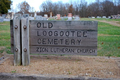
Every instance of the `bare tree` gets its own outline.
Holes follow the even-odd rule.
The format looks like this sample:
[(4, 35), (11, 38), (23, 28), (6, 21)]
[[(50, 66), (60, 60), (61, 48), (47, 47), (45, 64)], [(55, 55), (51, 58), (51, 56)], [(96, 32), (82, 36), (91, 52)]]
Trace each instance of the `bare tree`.
[(87, 15), (87, 2), (85, 0), (81, 0), (80, 3), (79, 10), (80, 8), (79, 13), (79, 15), (82, 17), (86, 17)]
[(31, 12), (35, 12), (35, 11), (34, 7), (30, 7), (29, 11)]
[(90, 4), (88, 7), (88, 14), (89, 12), (88, 16), (96, 16), (94, 17), (99, 16), (101, 16), (99, 5), (96, 1), (95, 3)]
[(61, 14), (63, 16), (68, 14), (69, 13), (73, 13), (73, 15), (79, 15), (81, 17), (96, 16), (94, 17), (99, 16), (109, 16), (113, 14), (117, 14), (120, 13), (120, 0), (95, 0), (97, 1), (88, 5), (86, 1), (84, 0), (78, 0), (76, 1), (70, 0), (70, 3), (62, 3), (61, 1), (57, 2), (53, 2), (50, 0), (45, 0), (47, 1), (43, 2), (41, 6), (39, 7), (41, 7), (41, 11), (43, 12), (47, 12), (47, 13), (51, 12), (55, 15), (57, 14)]
[(113, 12), (114, 10), (114, 6), (113, 2), (108, 1), (104, 1), (102, 4), (103, 8), (103, 15), (107, 16), (111, 16), (109, 15), (114, 14)]
[(24, 15), (24, 13), (29, 13), (30, 7), (30, 5), (25, 1), (22, 2), (17, 5), (17, 9), (18, 9), (20, 13), (21, 11)]
[(73, 11), (74, 15), (79, 15), (79, 8), (80, 4), (79, 6), (79, 1), (74, 1), (74, 4), (77, 4), (75, 5), (73, 5), (74, 10)]
[(42, 11), (47, 12), (53, 11), (52, 10), (53, 5), (51, 0), (47, 0), (41, 4)]

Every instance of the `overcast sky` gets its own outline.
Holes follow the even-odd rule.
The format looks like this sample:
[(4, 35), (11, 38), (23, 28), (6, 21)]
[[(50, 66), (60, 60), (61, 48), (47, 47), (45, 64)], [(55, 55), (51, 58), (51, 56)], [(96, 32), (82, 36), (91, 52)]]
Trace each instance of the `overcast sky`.
[[(13, 1), (13, 5), (12, 5), (14, 9), (15, 9), (16, 6), (18, 3), (20, 3), (24, 1), (28, 2), (29, 5), (32, 7), (34, 7), (35, 11), (41, 11), (39, 10), (39, 7), (41, 5), (42, 2), (46, 1), (46, 0), (10, 0)], [(63, 3), (69, 2), (70, 0), (52, 0), (53, 2), (62, 1)], [(95, 0), (86, 0), (88, 3), (94, 2)], [(72, 1), (75, 1), (75, 0), (72, 0)], [(76, 0), (77, 1), (77, 0)]]

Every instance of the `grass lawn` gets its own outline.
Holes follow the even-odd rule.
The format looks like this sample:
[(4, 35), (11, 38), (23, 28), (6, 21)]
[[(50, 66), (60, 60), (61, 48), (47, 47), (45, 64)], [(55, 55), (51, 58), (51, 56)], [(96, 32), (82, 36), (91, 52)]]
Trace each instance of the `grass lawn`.
[[(0, 56), (2, 52), (3, 53), (5, 51), (9, 53), (11, 53), (10, 50), (10, 22), (5, 22), (1, 23), (0, 21)], [(4, 48), (3, 49), (3, 47), (4, 47)]]
[(111, 25), (106, 23), (100, 22), (98, 22), (98, 55), (103, 56), (115, 56), (120, 57), (120, 27), (114, 26)]
[[(98, 23), (98, 56), (115, 56), (120, 57), (120, 27), (114, 26), (107, 23), (99, 22)], [(4, 52), (2, 51), (5, 51), (9, 54), (11, 54), (10, 49), (10, 22), (2, 22), (4, 23), (0, 23), (0, 54)], [(118, 23), (120, 23), (120, 19), (97, 19), (95, 20), (99, 20), (114, 21), (118, 21)], [(81, 21), (86, 20), (88, 21), (92, 21), (92, 19), (84, 18), (82, 18)], [(3, 49), (1, 49), (1, 47), (6, 47)]]

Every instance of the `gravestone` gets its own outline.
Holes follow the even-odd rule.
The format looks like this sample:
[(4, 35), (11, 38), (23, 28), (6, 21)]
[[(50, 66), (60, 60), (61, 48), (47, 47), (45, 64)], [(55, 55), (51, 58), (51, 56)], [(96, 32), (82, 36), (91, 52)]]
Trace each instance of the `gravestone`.
[(61, 17), (61, 20), (64, 20), (64, 17)]
[(43, 17), (39, 15), (37, 15), (36, 18), (36, 20), (43, 20)]
[(120, 14), (116, 15), (111, 15), (112, 17), (112, 19), (120, 19)]
[(10, 18), (9, 12), (6, 17), (7, 19), (11, 19)]
[(106, 18), (106, 16), (101, 17), (104, 18)]
[(29, 17), (29, 14), (23, 14), (23, 18), (25, 18)]
[(110, 17), (112, 16), (108, 16), (108, 19), (112, 18)]
[(2, 17), (5, 18), (6, 18), (6, 14), (2, 14)]
[(91, 18), (96, 18), (94, 16)]
[(34, 20), (34, 17), (31, 17), (30, 15), (29, 20)]
[(36, 20), (47, 20), (47, 18), (45, 17), (40, 16), (36, 16)]
[(72, 20), (72, 13), (68, 13), (68, 20)]
[(97, 18), (102, 18), (99, 16), (97, 16)]
[(72, 16), (72, 19), (75, 19), (75, 16)]
[(80, 17), (79, 16), (75, 16), (74, 20), (77, 21), (81, 20), (80, 19)]
[(43, 20), (49, 20), (47, 18), (43, 17)]
[(47, 20), (48, 16), (47, 13), (46, 15), (45, 13), (44, 16)]
[(4, 21), (10, 21), (10, 19), (4, 19)]
[(0, 17), (0, 22), (3, 22), (4, 20), (4, 18), (2, 17)]
[(60, 14), (57, 14), (57, 20), (60, 20), (61, 18)]

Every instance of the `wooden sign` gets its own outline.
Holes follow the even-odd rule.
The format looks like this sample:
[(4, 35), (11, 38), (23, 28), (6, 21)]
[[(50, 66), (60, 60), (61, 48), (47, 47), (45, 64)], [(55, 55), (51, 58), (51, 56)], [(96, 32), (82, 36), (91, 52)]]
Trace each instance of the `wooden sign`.
[(30, 53), (33, 54), (62, 54), (71, 55), (69, 54), (75, 55), (73, 54), (80, 55), (97, 55), (97, 27), (98, 23), (95, 21), (44, 21), (34, 20), (30, 20), (29, 24), (30, 36)]
[(97, 55), (97, 28), (98, 22), (94, 21), (52, 21), (34, 20), (29, 20), (29, 18), (21, 18), (21, 16), (19, 15), (14, 17), (13, 22), (12, 20), (10, 21), (11, 27), (11, 50), (14, 54), (14, 65), (22, 65), (26, 66), (30, 64), (30, 54), (58, 54), (75, 55)]

